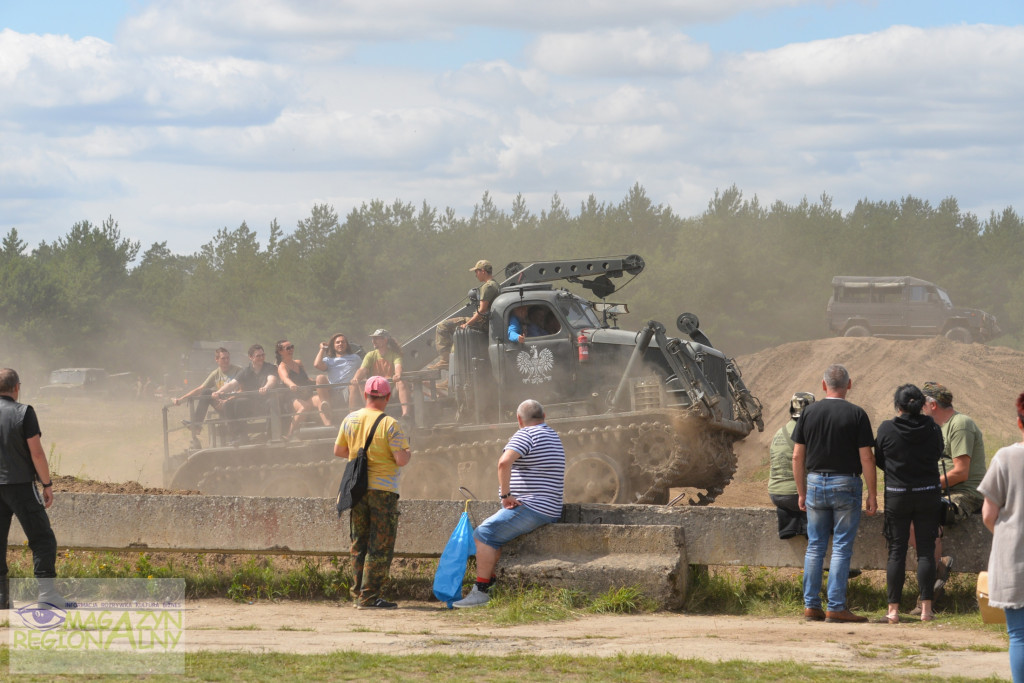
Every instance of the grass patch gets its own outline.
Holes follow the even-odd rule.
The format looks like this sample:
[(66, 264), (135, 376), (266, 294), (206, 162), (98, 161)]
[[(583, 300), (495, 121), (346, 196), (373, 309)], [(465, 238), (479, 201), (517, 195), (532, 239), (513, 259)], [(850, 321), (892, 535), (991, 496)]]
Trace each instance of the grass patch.
[(631, 614), (657, 611), (657, 604), (634, 586), (609, 589), (606, 593), (592, 597), (578, 590), (562, 589), (519, 583), (498, 585), (490, 590), (491, 600), (481, 608), (459, 612), (459, 618), (472, 622), (505, 625), (574, 619), (584, 614)]
[[(799, 662), (751, 662), (737, 661), (713, 662), (660, 655), (621, 655), (614, 657), (533, 656), (521, 654), (504, 657), (424, 654), (396, 656), (349, 652), (309, 655), (199, 652), (186, 654), (186, 673), (182, 676), (146, 675), (146, 681), (291, 681), (384, 680), (397, 682), (439, 680), (529, 681), (539, 683), (578, 683), (604, 681), (651, 683), (669, 680), (682, 680), (763, 682), (779, 680), (830, 683), (839, 675), (836, 670), (816, 667)], [(882, 671), (863, 672), (843, 670), (840, 676), (849, 683), (874, 683), (896, 681), (941, 681), (945, 679), (924, 674), (892, 676)], [(77, 677), (48, 675), (19, 676), (19, 680), (38, 682), (81, 680)], [(136, 676), (103, 676), (100, 681), (136, 681)], [(0, 648), (0, 667), (6, 670), (9, 659), (8, 647)]]
[[(794, 616), (803, 612), (802, 572), (798, 570), (758, 567), (697, 567), (692, 569), (690, 591), (684, 611), (702, 614), (718, 614), (768, 616)], [(1002, 626), (981, 624), (975, 594), (977, 574), (954, 573), (947, 582), (945, 597), (936, 605), (942, 621), (961, 628), (990, 629), (997, 632), (1006, 630)], [(881, 571), (869, 571), (849, 580), (847, 596), (850, 608), (857, 612), (884, 614), (887, 604), (885, 573)], [(918, 589), (915, 576), (908, 573), (900, 612), (905, 615), (914, 608)], [(828, 574), (822, 584), (823, 604)], [(903, 618), (905, 623), (914, 623), (911, 619)]]

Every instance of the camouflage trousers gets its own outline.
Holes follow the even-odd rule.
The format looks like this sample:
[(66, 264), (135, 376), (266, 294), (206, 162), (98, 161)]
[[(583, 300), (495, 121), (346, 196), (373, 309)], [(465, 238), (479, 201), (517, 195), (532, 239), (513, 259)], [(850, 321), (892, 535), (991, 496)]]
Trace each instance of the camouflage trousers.
[(384, 583), (388, 577), (393, 555), (399, 516), (397, 493), (370, 489), (350, 511), (350, 529), (354, 579), (352, 592), (358, 602), (367, 603), (379, 597)]
[(961, 522), (972, 515), (980, 512), (985, 498), (979, 494), (972, 495), (959, 492), (952, 492), (949, 496), (953, 503), (956, 509), (955, 514), (955, 523)]
[[(447, 362), (453, 343), (453, 337), (456, 329), (463, 324), (468, 322), (471, 319), (467, 317), (455, 317), (444, 320), (436, 326), (435, 335), (435, 349), (442, 359)], [(479, 323), (471, 328), (479, 331), (486, 332), (486, 323)]]

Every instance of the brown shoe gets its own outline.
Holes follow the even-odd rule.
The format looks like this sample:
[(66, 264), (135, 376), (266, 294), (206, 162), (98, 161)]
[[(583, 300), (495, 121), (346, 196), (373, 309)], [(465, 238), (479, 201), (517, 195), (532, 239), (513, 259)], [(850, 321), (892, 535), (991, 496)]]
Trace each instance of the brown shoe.
[(825, 621), (828, 623), (864, 623), (868, 621), (868, 618), (863, 616), (857, 615), (849, 611), (849, 609), (844, 609), (846, 610), (836, 612), (834, 611), (825, 611)]
[(439, 359), (425, 368), (428, 370), (447, 370), (449, 367), (449, 362), (446, 357), (445, 359)]
[(805, 608), (804, 613), (804, 617), (806, 621), (824, 621), (826, 617), (825, 612), (819, 608)]

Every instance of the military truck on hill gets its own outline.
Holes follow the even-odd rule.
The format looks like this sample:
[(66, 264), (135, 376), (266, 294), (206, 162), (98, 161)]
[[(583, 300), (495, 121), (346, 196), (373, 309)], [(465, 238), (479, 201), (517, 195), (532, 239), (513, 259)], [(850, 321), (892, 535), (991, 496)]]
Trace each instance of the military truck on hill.
[[(516, 429), (515, 409), (522, 400), (533, 397), (545, 405), (548, 423), (560, 434), (567, 451), (566, 500), (616, 503), (665, 503), (670, 487), (690, 489), (690, 504), (709, 504), (731, 480), (737, 464), (732, 444), (762, 425), (760, 404), (745, 387), (735, 362), (713, 346), (700, 329), (696, 315), (680, 314), (676, 327), (690, 339), (671, 337), (662, 323), (648, 320), (637, 332), (618, 329), (618, 317), (627, 312), (627, 305), (605, 301), (620, 289), (613, 280), (640, 275), (646, 265), (640, 256), (508, 264), (500, 280), (500, 293), (492, 304), (487, 333), (457, 330), (447, 373), (426, 367), (435, 359), (434, 328), (447, 317), (471, 314), (478, 306), (475, 289), (463, 307), (446, 311), (403, 344), (403, 379), (411, 384), (412, 417), (404, 422), (412, 441), (412, 462), (402, 470), (401, 495), (410, 498), (454, 498), (462, 485), (480, 497), (490, 497), (496, 486), (496, 463), (505, 442)], [(279, 413), (254, 423), (268, 443), (232, 448), (219, 441), (214, 428), (212, 446), (167, 457), (165, 472), (168, 487), (224, 494), (334, 496), (343, 467), (331, 456), (337, 428), (307, 427), (287, 442), (280, 440), (282, 417)], [(525, 307), (539, 327), (520, 343), (507, 338), (508, 322), (518, 307)], [(602, 301), (593, 301), (554, 284), (576, 284)]]
[(966, 343), (988, 341), (1002, 333), (994, 316), (978, 309), (955, 307), (946, 292), (934, 283), (908, 276), (873, 277), (855, 276), (837, 276), (832, 279), (833, 293), (827, 305), (826, 318), (831, 334), (843, 336), (876, 336), (888, 338), (919, 338), (943, 335), (950, 339)]

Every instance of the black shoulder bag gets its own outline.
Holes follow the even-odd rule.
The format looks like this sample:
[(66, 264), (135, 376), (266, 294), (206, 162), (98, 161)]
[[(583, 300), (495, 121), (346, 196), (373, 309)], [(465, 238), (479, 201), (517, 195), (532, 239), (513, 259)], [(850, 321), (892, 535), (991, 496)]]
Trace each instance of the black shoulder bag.
[(386, 415), (382, 413), (373, 424), (363, 448), (359, 449), (356, 457), (348, 461), (340, 485), (336, 503), (336, 507), (339, 517), (345, 511), (350, 509), (363, 498), (368, 488), (368, 470), (367, 453), (378, 425)]
[[(956, 507), (951, 498), (948, 485), (944, 489), (945, 497), (940, 497), (940, 516), (939, 520), (940, 526), (953, 526), (956, 522)], [(941, 463), (943, 472), (944, 479), (948, 482), (945, 464), (943, 460)]]

